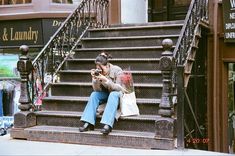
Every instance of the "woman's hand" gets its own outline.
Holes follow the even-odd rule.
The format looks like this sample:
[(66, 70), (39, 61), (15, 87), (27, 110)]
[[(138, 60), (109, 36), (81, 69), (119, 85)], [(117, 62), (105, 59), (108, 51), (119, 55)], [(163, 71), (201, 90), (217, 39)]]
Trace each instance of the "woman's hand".
[(107, 82), (108, 81), (108, 77), (107, 79), (104, 75), (100, 74), (97, 76), (95, 74), (96, 69), (91, 69), (91, 74), (92, 78), (98, 80), (102, 82)]
[(97, 76), (95, 76), (95, 70), (97, 69), (91, 69), (91, 75), (93, 80), (96, 80), (97, 78)]
[(97, 69), (91, 69), (91, 76), (94, 77), (95, 77), (95, 70)]
[(108, 80), (108, 78), (101, 74), (100, 73), (97, 77), (96, 75), (96, 79), (100, 80), (102, 82), (107, 82)]

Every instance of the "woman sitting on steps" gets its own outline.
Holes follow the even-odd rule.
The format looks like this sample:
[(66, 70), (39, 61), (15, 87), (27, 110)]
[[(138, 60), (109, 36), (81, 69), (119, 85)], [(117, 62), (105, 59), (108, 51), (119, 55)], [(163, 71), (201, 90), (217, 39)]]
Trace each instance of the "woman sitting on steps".
[(108, 54), (103, 52), (96, 57), (95, 61), (96, 69), (92, 69), (91, 71), (93, 91), (90, 96), (82, 116), (81, 119), (84, 123), (83, 127), (79, 127), (79, 131), (82, 132), (90, 130), (94, 130), (94, 126), (96, 121), (96, 112), (99, 105), (106, 102), (107, 103), (106, 105), (100, 122), (104, 125), (103, 129), (101, 129), (101, 133), (108, 135), (112, 130), (115, 119), (115, 117), (119, 103), (119, 98), (121, 94), (120, 91), (125, 91), (121, 86), (118, 81), (117, 79), (118, 75), (122, 74), (122, 70), (119, 66), (113, 65), (109, 62), (109, 58), (111, 58), (112, 57)]

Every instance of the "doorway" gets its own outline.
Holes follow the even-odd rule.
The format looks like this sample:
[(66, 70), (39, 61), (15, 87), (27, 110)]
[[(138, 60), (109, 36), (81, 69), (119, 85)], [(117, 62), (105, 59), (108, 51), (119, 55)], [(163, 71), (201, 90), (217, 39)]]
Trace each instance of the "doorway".
[(148, 22), (168, 21), (177, 20), (184, 20), (186, 16), (191, 0), (148, 0)]

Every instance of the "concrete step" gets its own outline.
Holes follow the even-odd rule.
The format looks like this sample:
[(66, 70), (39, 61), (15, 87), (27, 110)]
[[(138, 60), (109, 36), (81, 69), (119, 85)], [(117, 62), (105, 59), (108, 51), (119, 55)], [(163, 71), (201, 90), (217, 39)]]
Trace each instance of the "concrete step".
[[(39, 111), (37, 112), (36, 113), (37, 121), (37, 125), (44, 125), (57, 126), (74, 127), (78, 127), (83, 125), (84, 124), (80, 121), (81, 115), (82, 117), (82, 112), (60, 111)], [(155, 120), (159, 118), (161, 118), (161, 116), (155, 115), (137, 115), (139, 116), (135, 116), (121, 117), (117, 120), (119, 121), (115, 121), (113, 129), (118, 130), (136, 131), (145, 132), (154, 132), (155, 130)], [(102, 116), (98, 115), (96, 119), (95, 129), (96, 128), (101, 128), (104, 126), (100, 122)]]
[(102, 48), (107, 47), (105, 48), (120, 47), (132, 47), (151, 46), (161, 46), (162, 44), (162, 40), (166, 39), (167, 38), (171, 38), (174, 44), (174, 46), (177, 42), (178, 37), (179, 39), (179, 34), (175, 35), (165, 35), (147, 36), (137, 36), (119, 37), (108, 37), (90, 38), (83, 38), (81, 44), (82, 42), (82, 48)]
[[(91, 80), (90, 70), (62, 70), (59, 72), (60, 76), (60, 82), (90, 82)], [(161, 71), (131, 71), (133, 78), (134, 83), (140, 83), (146, 81), (147, 79), (149, 83), (162, 83), (162, 76)]]
[[(100, 146), (124, 147), (132, 148), (147, 149), (174, 149), (174, 139), (155, 138), (155, 133), (146, 132), (124, 131), (118, 130), (114, 130), (108, 135), (103, 135), (99, 132), (100, 130), (98, 129), (94, 131), (83, 132), (83, 133), (79, 132), (77, 127), (50, 126), (40, 125), (42, 126), (35, 126), (30, 128), (26, 128), (24, 131), (27, 140), (34, 141), (57, 142), (69, 143), (78, 144), (84, 144)], [(14, 135), (14, 133), (11, 134)]]
[[(87, 83), (67, 82), (59, 82), (61, 83), (57, 83), (51, 84), (51, 95), (54, 96), (80, 96), (84, 97), (89, 96), (92, 91), (93, 91), (91, 83)], [(162, 93), (162, 84), (158, 84), (142, 83), (134, 83), (135, 93), (137, 98), (160, 98)]]
[(76, 58), (96, 58), (97, 55), (104, 51), (109, 53), (114, 59), (117, 58), (146, 58), (146, 56), (150, 58), (160, 58), (163, 51), (163, 50), (162, 46), (150, 46), (146, 47), (122, 47), (104, 48), (86, 48), (76, 49), (73, 57)]
[[(85, 97), (67, 96), (51, 96), (44, 98), (43, 101), (42, 109), (44, 110), (53, 111), (74, 111), (83, 112), (86, 105), (89, 97)], [(160, 99), (151, 99), (141, 98), (137, 98), (137, 104), (139, 108), (140, 114), (145, 115), (156, 115), (158, 114)]]
[[(122, 69), (129, 68), (130, 66), (131, 71), (139, 70), (146, 71), (146, 70), (148, 71), (152, 70), (153, 71), (159, 70), (159, 58), (122, 58), (120, 59), (112, 59), (111, 58), (110, 63), (120, 66)], [(95, 62), (94, 64), (95, 59), (94, 58), (92, 59), (70, 59), (66, 61), (63, 67), (64, 70), (89, 70), (95, 68)]]
[(180, 24), (164, 24), (152, 25), (128, 26), (116, 27), (112, 27), (96, 29), (89, 29), (89, 37), (118, 37), (123, 36), (121, 37), (128, 36), (139, 36), (158, 35), (165, 35), (180, 34), (180, 31), (183, 25), (183, 23), (178, 23)]

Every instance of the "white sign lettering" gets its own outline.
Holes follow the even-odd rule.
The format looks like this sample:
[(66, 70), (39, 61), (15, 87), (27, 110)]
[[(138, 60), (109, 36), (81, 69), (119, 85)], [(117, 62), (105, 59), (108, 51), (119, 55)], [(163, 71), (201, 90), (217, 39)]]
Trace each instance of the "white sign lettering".
[(230, 13), (229, 16), (230, 19), (235, 19), (235, 13), (233, 12), (234, 13)]
[(230, 0), (231, 8), (231, 10), (235, 9), (235, 0)]
[(235, 23), (225, 23), (225, 26), (226, 30), (235, 29)]
[(227, 39), (231, 39), (235, 38), (235, 32), (228, 32), (226, 33), (225, 34), (225, 35)]

